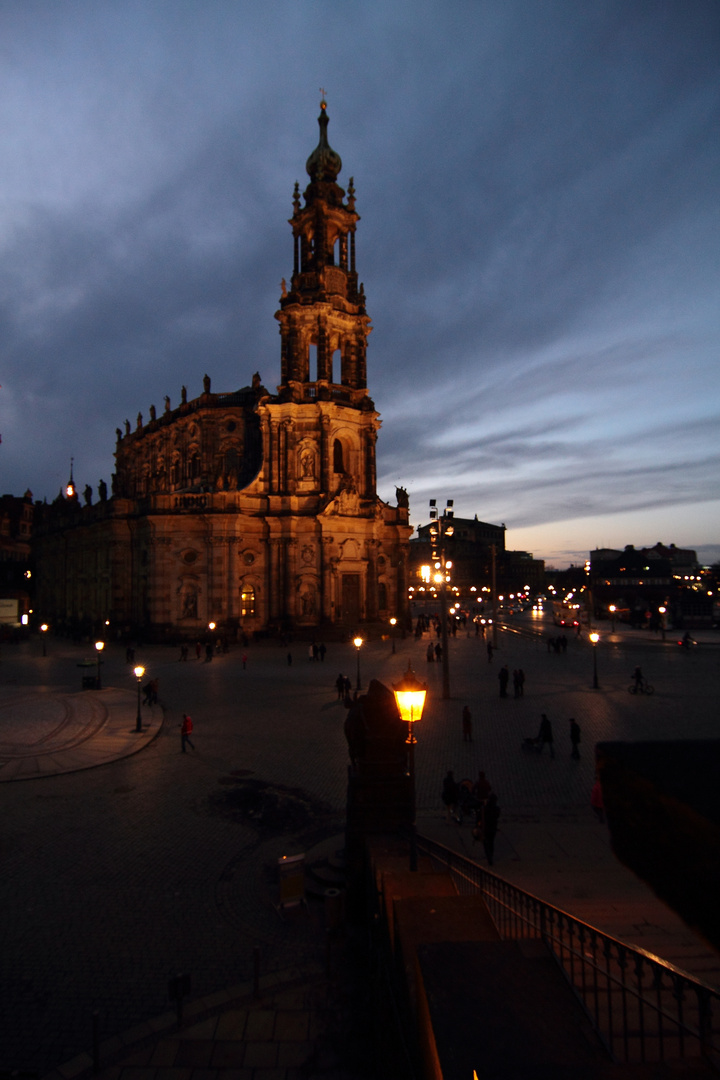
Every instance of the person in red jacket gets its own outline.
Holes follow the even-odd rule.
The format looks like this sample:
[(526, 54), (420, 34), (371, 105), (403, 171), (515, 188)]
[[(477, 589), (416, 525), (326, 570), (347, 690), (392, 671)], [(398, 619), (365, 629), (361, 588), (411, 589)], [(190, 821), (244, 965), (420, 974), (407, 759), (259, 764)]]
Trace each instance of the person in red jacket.
[(188, 743), (193, 750), (195, 749), (194, 745), (190, 738), (190, 736), (193, 730), (193, 725), (191, 717), (187, 714), (183, 714), (183, 718), (181, 726), (181, 741), (182, 753), (186, 752), (186, 743)]

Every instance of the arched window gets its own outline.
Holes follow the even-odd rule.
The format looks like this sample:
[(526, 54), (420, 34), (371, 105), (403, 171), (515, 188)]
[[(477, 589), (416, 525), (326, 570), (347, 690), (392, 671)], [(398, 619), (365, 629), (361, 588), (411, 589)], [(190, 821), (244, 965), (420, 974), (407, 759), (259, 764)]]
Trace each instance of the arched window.
[(241, 617), (255, 616), (255, 593), (252, 586), (243, 586), (241, 592)]
[(335, 439), (333, 446), (333, 469), (335, 473), (345, 473), (343, 447), (342, 443), (339, 439)]

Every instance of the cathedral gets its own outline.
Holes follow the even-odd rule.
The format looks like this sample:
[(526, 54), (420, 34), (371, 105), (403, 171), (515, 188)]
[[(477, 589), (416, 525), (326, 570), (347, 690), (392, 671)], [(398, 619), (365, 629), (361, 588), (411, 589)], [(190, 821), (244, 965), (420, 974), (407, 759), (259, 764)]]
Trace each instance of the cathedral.
[(101, 481), (96, 501), (89, 486), (81, 499), (73, 484), (50, 505), (40, 509), (35, 538), (37, 616), (55, 627), (96, 632), (106, 621), (117, 630), (157, 638), (203, 635), (211, 622), (224, 634), (281, 633), (305, 628), (356, 632), (359, 625), (403, 618), (407, 599), (408, 499), (404, 489), (396, 489), (396, 507), (381, 501), (376, 491), (376, 442), (381, 420), (367, 389), (366, 354), (370, 323), (356, 267), (355, 237), (358, 218), (352, 177), (347, 192), (336, 182), (343, 163), (328, 141), (326, 101), (321, 102), (319, 142), (305, 164), (310, 180), (303, 194), (295, 183), (292, 218), (293, 264), (289, 285), (283, 280), (278, 319), (281, 342), (280, 383), (271, 394), (257, 372), (248, 387), (216, 394), (206, 374), (201, 395), (190, 399), (184, 386), (177, 408), (167, 396), (162, 407), (118, 430), (111, 493)]

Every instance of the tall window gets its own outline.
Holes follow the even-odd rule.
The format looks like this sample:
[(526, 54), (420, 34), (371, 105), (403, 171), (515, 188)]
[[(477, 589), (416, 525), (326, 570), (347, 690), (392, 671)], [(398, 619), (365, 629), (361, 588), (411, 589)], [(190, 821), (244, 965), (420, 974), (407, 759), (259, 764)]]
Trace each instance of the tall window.
[(252, 587), (243, 587), (241, 594), (241, 617), (254, 616), (255, 614), (255, 593)]
[(333, 468), (335, 473), (345, 473), (343, 451), (343, 445), (339, 439), (335, 439), (333, 446)]

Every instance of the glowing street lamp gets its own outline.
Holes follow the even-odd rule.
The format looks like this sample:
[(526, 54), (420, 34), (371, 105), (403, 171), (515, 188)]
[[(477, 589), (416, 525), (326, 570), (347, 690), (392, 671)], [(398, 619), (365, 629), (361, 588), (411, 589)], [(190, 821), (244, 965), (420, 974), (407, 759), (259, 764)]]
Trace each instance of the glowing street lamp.
[(101, 655), (105, 645), (104, 641), (95, 641), (95, 647), (97, 651), (97, 668), (96, 687), (99, 691), (101, 688)]
[(408, 770), (410, 782), (411, 806), (410, 871), (417, 871), (417, 851), (416, 804), (414, 750), (416, 742), (413, 729), (415, 723), (419, 722), (422, 717), (428, 685), (418, 680), (408, 663), (407, 671), (399, 683), (393, 685), (393, 691), (401, 719), (408, 725), (408, 735), (406, 741), (408, 748)]
[(608, 606), (611, 614), (612, 622), (612, 632), (615, 633), (615, 619), (617, 610), (616, 605), (612, 604)]
[(593, 632), (588, 636), (593, 646), (593, 688), (597, 689), (599, 685), (598, 683), (597, 666), (597, 646), (600, 636), (597, 632)]
[(397, 623), (397, 619), (393, 616), (389, 621), (392, 629), (391, 632), (392, 648), (391, 650), (392, 654), (396, 654), (395, 632), (395, 628)]
[(355, 645), (357, 652), (357, 668), (356, 687), (356, 691), (360, 691), (361, 687), (360, 668), (360, 649), (364, 642), (362, 637), (356, 636), (353, 640), (353, 644)]
[(665, 641), (666, 639), (666, 612), (667, 610), (665, 606), (660, 606), (658, 609), (661, 619), (661, 624), (662, 640)]
[(48, 624), (44, 623), (40, 625), (40, 629), (42, 636), (42, 653), (43, 657), (47, 657), (46, 642), (46, 635), (49, 628)]
[(134, 668), (134, 673), (137, 680), (137, 707), (136, 728), (136, 732), (141, 733), (142, 729), (141, 700), (141, 681), (145, 671), (144, 666), (139, 665)]

